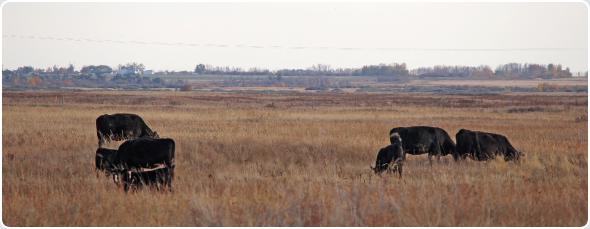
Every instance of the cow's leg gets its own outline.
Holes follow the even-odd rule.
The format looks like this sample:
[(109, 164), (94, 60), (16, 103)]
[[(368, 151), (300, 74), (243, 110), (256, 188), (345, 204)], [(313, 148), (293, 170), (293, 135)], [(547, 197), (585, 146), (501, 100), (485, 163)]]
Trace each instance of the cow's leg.
[(432, 166), (432, 155), (429, 151), (428, 156), (428, 158), (430, 166)]
[(440, 158), (442, 153), (441, 152), (440, 146), (437, 144), (433, 143), (429, 146), (431, 147), (428, 149), (430, 153), (431, 153), (435, 155), (437, 159), (437, 162), (440, 162)]
[(174, 173), (174, 168), (169, 168), (167, 174), (167, 185), (170, 192), (174, 191), (173, 190), (172, 184)]
[(133, 188), (132, 185), (133, 187), (134, 180), (130, 171), (125, 171), (125, 172), (121, 174), (122, 178), (121, 180), (124, 185), (124, 189), (126, 193), (130, 190), (129, 189)]
[(459, 155), (455, 152), (453, 152), (452, 155), (454, 161), (457, 162), (459, 159)]
[(125, 175), (122, 184), (123, 182), (124, 190), (127, 193), (129, 190), (130, 182), (127, 178), (127, 175)]
[(167, 173), (161, 173), (163, 174), (159, 174), (156, 180), (156, 184), (158, 192), (159, 191), (163, 191), (167, 189)]
[(165, 181), (166, 181), (165, 185), (168, 189), (168, 191), (172, 192), (172, 177), (170, 171), (171, 170), (168, 170), (165, 177), (166, 177)]
[(167, 168), (164, 172), (166, 173), (162, 174), (162, 190), (166, 190), (171, 191), (171, 173), (170, 168)]
[(399, 178), (401, 179), (402, 177), (403, 164), (399, 164), (398, 167)]
[(112, 174), (113, 182), (118, 186), (120, 186), (120, 184), (122, 180), (122, 178), (120, 178), (124, 175), (120, 175), (116, 173), (112, 173), (111, 176)]
[(164, 168), (162, 171), (159, 171), (157, 172), (152, 185), (155, 186), (157, 191), (163, 191), (165, 186), (166, 186), (166, 173)]

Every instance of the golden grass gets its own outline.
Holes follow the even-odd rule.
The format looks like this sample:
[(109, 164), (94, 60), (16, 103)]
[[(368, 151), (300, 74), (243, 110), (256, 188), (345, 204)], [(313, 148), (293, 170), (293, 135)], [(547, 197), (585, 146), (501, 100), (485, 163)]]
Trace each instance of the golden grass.
[[(587, 221), (587, 158), (587, 122), (575, 122), (576, 118), (586, 114), (587, 95), (508, 95), (468, 96), (352, 94), (308, 94), (294, 93), (265, 95), (253, 94), (170, 92), (123, 92), (21, 93), (3, 92), (3, 223), (9, 226), (583, 226)], [(174, 193), (159, 193), (147, 190), (126, 194), (103, 175), (97, 177), (94, 171), (94, 154), (97, 144), (95, 120), (101, 113), (136, 112), (162, 137), (170, 137), (176, 141), (177, 168)], [(528, 154), (521, 164), (507, 163), (500, 159), (488, 162), (455, 162), (448, 156), (430, 166), (425, 156), (409, 156), (404, 168), (404, 178), (373, 175), (369, 168), (374, 162), (378, 149), (388, 144), (388, 131), (394, 126), (429, 125), (443, 127), (452, 137), (461, 128), (501, 133), (507, 136), (515, 147)], [(542, 107), (538, 112), (508, 113), (509, 107)], [(56, 103), (58, 95), (64, 97), (65, 104)]]

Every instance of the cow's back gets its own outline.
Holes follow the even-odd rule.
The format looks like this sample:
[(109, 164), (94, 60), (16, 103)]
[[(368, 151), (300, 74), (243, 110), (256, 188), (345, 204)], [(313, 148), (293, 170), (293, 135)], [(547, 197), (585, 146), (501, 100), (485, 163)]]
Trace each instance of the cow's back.
[(476, 160), (486, 160), (495, 158), (496, 155), (502, 155), (509, 159), (513, 157), (519, 158), (518, 157), (519, 152), (513, 147), (505, 136), (499, 134), (480, 131), (473, 131), (462, 129), (456, 134), (457, 143), (457, 147), (460, 154), (472, 154)]
[(119, 163), (125, 164), (129, 167), (150, 167), (159, 163), (164, 163), (169, 167), (174, 167), (174, 158), (175, 144), (172, 139), (165, 138), (161, 139), (142, 138), (132, 140), (128, 140), (119, 147), (118, 158)]
[(110, 115), (107, 114), (99, 116), (96, 121), (96, 126), (99, 137), (103, 136), (117, 140), (121, 140), (125, 138), (133, 138), (142, 137), (148, 135), (152, 131), (147, 126), (141, 117), (135, 114), (119, 113)]
[[(416, 154), (425, 153), (434, 147), (440, 147), (443, 154), (451, 153), (455, 147), (447, 132), (442, 129), (437, 127), (421, 126), (414, 126), (412, 127), (401, 127), (393, 128), (390, 132), (390, 136), (397, 131), (402, 139), (402, 145), (405, 151), (412, 154)], [(393, 139), (390, 138), (390, 142), (393, 143)]]
[[(420, 127), (399, 127), (393, 128), (390, 132), (390, 136), (394, 133), (399, 133), (402, 140), (402, 145), (404, 149), (411, 150), (418, 148), (423, 145), (428, 145), (430, 141), (428, 139), (432, 137), (432, 133), (426, 128)], [(395, 142), (390, 138), (390, 143), (392, 144)]]

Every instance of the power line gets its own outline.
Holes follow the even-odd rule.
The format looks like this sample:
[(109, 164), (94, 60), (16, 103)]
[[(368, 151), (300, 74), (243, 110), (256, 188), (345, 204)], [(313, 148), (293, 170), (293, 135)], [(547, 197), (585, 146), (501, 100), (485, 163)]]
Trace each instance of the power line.
[(173, 42), (148, 41), (126, 40), (98, 39), (86, 38), (64, 37), (30, 35), (29, 35), (3, 34), (2, 38), (15, 39), (46, 40), (60, 41), (77, 42), (106, 43), (119, 44), (148, 45), (172, 46), (177, 47), (196, 47), (229, 48), (241, 48), (264, 49), (281, 49), (304, 50), (308, 49), (327, 50), (338, 50), (349, 51), (362, 50), (385, 51), (438, 51), (445, 52), (449, 51), (468, 52), (479, 52), (483, 51), (490, 52), (519, 51), (586, 51), (586, 48), (560, 48), (556, 47), (542, 48), (538, 47), (520, 48), (439, 48), (391, 47), (365, 48), (363, 47), (340, 47), (318, 46), (291, 46), (269, 45), (265, 46), (244, 44), (215, 44), (207, 43), (203, 44), (199, 43)]

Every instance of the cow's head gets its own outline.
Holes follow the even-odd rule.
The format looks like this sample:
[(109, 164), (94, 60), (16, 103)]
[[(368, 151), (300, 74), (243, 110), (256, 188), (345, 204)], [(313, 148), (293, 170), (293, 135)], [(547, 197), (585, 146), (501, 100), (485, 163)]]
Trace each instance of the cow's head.
[(521, 158), (525, 156), (525, 153), (523, 152), (518, 151), (514, 150), (515, 151), (510, 151), (505, 157), (505, 161), (512, 161), (519, 162)]
[(381, 148), (383, 149), (380, 149), (377, 155), (377, 158), (375, 162), (375, 167), (371, 167), (371, 168), (375, 174), (380, 174), (388, 168), (388, 163), (385, 163), (383, 160), (383, 156), (385, 152), (385, 148)]
[(104, 148), (98, 148), (96, 152), (95, 161), (96, 170), (98, 171), (102, 171), (107, 172), (107, 174), (115, 170), (114, 163), (114, 158), (117, 152), (117, 150), (108, 149)]
[(381, 164), (378, 162), (376, 162), (375, 167), (370, 166), (371, 170), (376, 174), (380, 174), (385, 171), (386, 171), (388, 167), (388, 163), (385, 163)]

